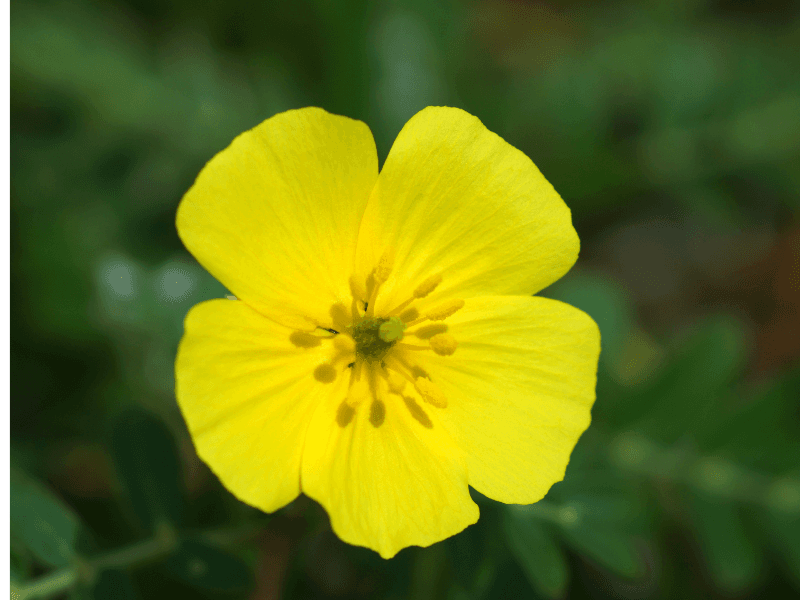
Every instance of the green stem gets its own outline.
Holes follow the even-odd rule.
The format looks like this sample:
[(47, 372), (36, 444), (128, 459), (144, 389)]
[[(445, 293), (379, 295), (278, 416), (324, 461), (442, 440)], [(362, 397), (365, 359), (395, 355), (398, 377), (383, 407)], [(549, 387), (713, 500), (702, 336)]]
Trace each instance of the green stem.
[(132, 568), (158, 559), (169, 554), (177, 545), (177, 535), (168, 525), (159, 530), (154, 537), (114, 551), (96, 558), (88, 564), (93, 571), (106, 569), (125, 568)]
[[(87, 560), (79, 560), (72, 566), (63, 568), (43, 576), (31, 582), (12, 589), (12, 600), (28, 600), (38, 598), (46, 598), (69, 589), (82, 580), (92, 580), (97, 572), (110, 569), (131, 569), (161, 559), (174, 551), (179, 542), (177, 533), (170, 525), (164, 524), (157, 527), (153, 537)], [(256, 535), (261, 531), (266, 520), (260, 520), (256, 523), (231, 529), (197, 532), (210, 542), (222, 545), (238, 545)]]
[(70, 588), (80, 580), (85, 579), (91, 580), (99, 570), (135, 567), (157, 559), (168, 554), (176, 547), (178, 542), (176, 533), (170, 525), (161, 525), (156, 528), (156, 534), (151, 538), (88, 560), (78, 559), (73, 566), (64, 568), (44, 576), (19, 588), (13, 596), (14, 600), (26, 600), (36, 598), (45, 598)]
[(794, 514), (800, 513), (800, 481), (790, 476), (777, 478), (753, 471), (722, 457), (699, 455), (685, 448), (672, 449), (662, 447), (641, 435), (633, 433), (625, 433), (615, 437), (608, 446), (612, 463), (627, 471), (647, 476), (666, 479), (701, 490), (706, 493), (736, 501), (768, 505), (771, 509)]
[(12, 587), (12, 592), (11, 596), (12, 600), (26, 600), (32, 598), (44, 598), (63, 591), (73, 586), (78, 580), (78, 572), (76, 568), (68, 567), (56, 571), (42, 577), (16, 590)]

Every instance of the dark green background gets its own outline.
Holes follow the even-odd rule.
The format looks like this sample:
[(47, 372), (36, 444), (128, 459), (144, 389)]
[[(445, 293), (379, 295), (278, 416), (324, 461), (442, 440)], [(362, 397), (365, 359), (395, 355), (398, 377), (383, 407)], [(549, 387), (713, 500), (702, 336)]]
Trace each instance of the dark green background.
[[(11, 521), (12, 579), (20, 587), (82, 557), (96, 570), (60, 598), (529, 598), (789, 598), (800, 594), (800, 488), (798, 414), (800, 384), (800, 9), (797, 2), (728, 0), (388, 2), (308, 1), (11, 2)], [(576, 449), (565, 480), (532, 509), (509, 508), (480, 497), (481, 521), (462, 534), (428, 549), (408, 548), (390, 562), (337, 541), (318, 505), (303, 497), (270, 519), (236, 501), (197, 459), (173, 396), (173, 361), (184, 315), (194, 303), (226, 293), (184, 250), (173, 227), (176, 205), (204, 163), (237, 135), (279, 111), (311, 105), (363, 120), (375, 134), (381, 161), (404, 122), (425, 105), (461, 106), (531, 157), (569, 205), (583, 246), (577, 266), (545, 294), (576, 304), (597, 319), (604, 337), (594, 421)], [(138, 543), (131, 559), (112, 553)]]

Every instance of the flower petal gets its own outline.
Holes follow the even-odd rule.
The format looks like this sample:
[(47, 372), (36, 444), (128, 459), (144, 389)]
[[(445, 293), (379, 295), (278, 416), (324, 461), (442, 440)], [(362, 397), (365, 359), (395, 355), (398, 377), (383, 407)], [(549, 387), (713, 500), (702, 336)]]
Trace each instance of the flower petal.
[(470, 485), (487, 496), (505, 503), (526, 504), (536, 502), (544, 496), (552, 484), (562, 479), (571, 453), (580, 436), (590, 423), (590, 410), (595, 398), (596, 373), (600, 347), (599, 331), (593, 320), (580, 310), (557, 301), (538, 297), (504, 297), (480, 297), (467, 301), (463, 309), (448, 319), (448, 333), (458, 341), (458, 348), (452, 356), (425, 355), (423, 367), (448, 399), (448, 408), (439, 414), (443, 424), (466, 455)]
[(303, 445), (308, 425), (316, 406), (323, 400), (343, 393), (341, 380), (325, 385), (312, 377), (315, 366), (325, 361), (329, 352), (324, 343), (316, 344), (293, 338), (297, 333), (264, 317), (240, 301), (213, 300), (196, 305), (187, 316), (176, 362), (176, 395), (199, 456), (205, 461), (228, 489), (241, 500), (268, 512), (274, 511), (292, 501), (300, 493), (300, 468)]
[(204, 267), (241, 299), (271, 318), (292, 327), (309, 329), (331, 321), (327, 311), (338, 299), (349, 298), (348, 279), (351, 275), (359, 222), (378, 173), (377, 156), (372, 134), (364, 123), (328, 113), (318, 107), (282, 112), (238, 137), (207, 164), (181, 202), (177, 217), (178, 232), (185, 245)]
[(370, 404), (366, 399), (357, 406), (351, 420), (342, 426), (336, 422), (341, 401), (321, 405), (314, 416), (308, 431), (302, 466), (302, 491), (323, 505), (330, 517), (333, 530), (343, 541), (373, 549), (385, 558), (390, 558), (403, 548), (412, 545), (427, 546), (453, 535), (477, 521), (479, 513), (468, 492), (467, 475), (462, 455), (430, 411), (425, 414), (419, 405), (414, 405), (416, 419), (398, 396), (391, 396), (386, 405), (382, 425), (373, 426)]
[[(404, 301), (412, 287), (432, 274), (441, 273), (444, 278), (436, 293), (441, 297), (469, 297), (492, 294), (533, 294), (560, 278), (576, 261), (580, 242), (571, 223), (571, 212), (557, 193), (527, 156), (487, 129), (478, 119), (457, 108), (429, 107), (416, 114), (402, 129), (388, 156), (369, 201), (359, 236), (357, 267), (360, 274), (368, 274), (388, 247), (394, 255), (394, 272), (402, 275), (385, 283), (378, 299), (378, 309)], [(397, 283), (405, 287), (393, 294)]]

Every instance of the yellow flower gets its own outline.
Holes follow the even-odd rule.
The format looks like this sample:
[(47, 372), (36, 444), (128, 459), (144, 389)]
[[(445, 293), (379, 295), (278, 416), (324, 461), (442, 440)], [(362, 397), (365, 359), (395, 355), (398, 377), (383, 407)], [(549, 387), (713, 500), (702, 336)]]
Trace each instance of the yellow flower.
[(242, 135), (208, 163), (182, 201), (177, 214), (177, 228), (188, 250), (237, 297), (207, 301), (189, 311), (176, 363), (176, 395), (199, 454), (231, 492), (244, 502), (271, 513), (303, 493), (325, 506), (335, 532), (346, 542), (371, 548), (387, 559), (408, 545), (428, 546), (458, 532), (479, 519), (467, 485), (500, 502), (522, 504), (537, 502), (563, 476), (572, 449), (591, 419), (600, 338), (596, 325), (585, 313), (557, 301), (531, 296), (565, 274), (577, 258), (579, 243), (568, 208), (528, 157), (485, 128), (478, 119), (456, 108), (428, 107), (413, 117), (401, 131), (379, 175), (374, 141), (366, 124), (314, 108), (282, 112)]

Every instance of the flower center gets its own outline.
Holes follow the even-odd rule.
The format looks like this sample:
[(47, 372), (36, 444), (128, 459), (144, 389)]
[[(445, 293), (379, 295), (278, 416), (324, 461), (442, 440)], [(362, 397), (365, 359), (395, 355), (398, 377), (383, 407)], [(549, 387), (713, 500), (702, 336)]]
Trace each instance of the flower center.
[(382, 318), (365, 318), (349, 328), (349, 332), (355, 343), (355, 350), (356, 358), (371, 363), (382, 361), (394, 345), (403, 338), (403, 333), (406, 327), (405, 323), (398, 317)]
[(350, 280), (352, 299), (349, 309), (344, 303), (338, 303), (330, 308), (331, 323), (320, 323), (316, 334), (296, 332), (289, 338), (297, 347), (308, 348), (318, 346), (327, 340), (332, 343), (330, 359), (314, 368), (314, 376), (321, 384), (333, 383), (341, 373), (349, 370), (350, 375), (347, 395), (339, 406), (336, 419), (339, 426), (346, 428), (365, 399), (369, 399), (369, 421), (376, 428), (382, 425), (389, 410), (402, 405), (425, 428), (433, 428), (433, 422), (417, 399), (438, 409), (447, 408), (447, 398), (422, 365), (426, 352), (432, 352), (440, 356), (451, 356), (459, 345), (449, 332), (445, 320), (465, 306), (463, 300), (452, 299), (432, 304), (421, 310), (415, 304), (435, 291), (443, 279), (441, 274), (431, 275), (414, 288), (408, 299), (382, 314), (375, 315), (376, 300), (381, 287), (393, 274), (392, 252), (386, 252), (365, 281), (352, 276)]

